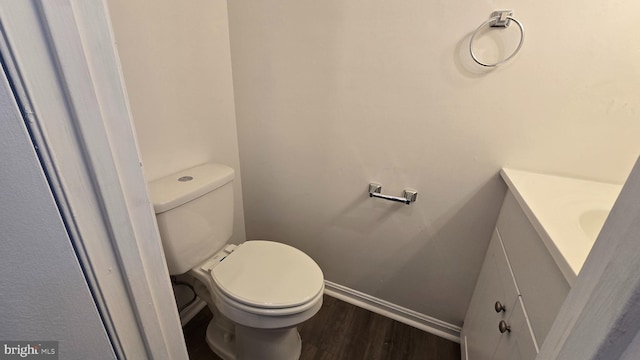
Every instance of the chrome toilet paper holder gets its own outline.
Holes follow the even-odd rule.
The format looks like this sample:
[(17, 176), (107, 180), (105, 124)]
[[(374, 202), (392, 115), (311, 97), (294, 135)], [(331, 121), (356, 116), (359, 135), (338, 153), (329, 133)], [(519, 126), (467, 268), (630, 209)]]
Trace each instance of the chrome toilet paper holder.
[(403, 189), (403, 196), (401, 197), (394, 196), (381, 194), (382, 185), (375, 183), (370, 183), (368, 193), (369, 191), (369, 197), (374, 197), (396, 202), (400, 202), (409, 205), (416, 201), (418, 194), (416, 190), (410, 189)]

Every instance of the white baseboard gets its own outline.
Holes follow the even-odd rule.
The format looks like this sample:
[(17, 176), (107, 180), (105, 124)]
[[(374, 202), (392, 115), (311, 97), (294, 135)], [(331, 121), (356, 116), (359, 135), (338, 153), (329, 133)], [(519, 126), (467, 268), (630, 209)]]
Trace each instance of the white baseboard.
[(430, 333), (455, 342), (460, 343), (460, 336), (461, 328), (457, 326), (391, 303), (341, 285), (325, 280), (325, 294), (362, 308)]

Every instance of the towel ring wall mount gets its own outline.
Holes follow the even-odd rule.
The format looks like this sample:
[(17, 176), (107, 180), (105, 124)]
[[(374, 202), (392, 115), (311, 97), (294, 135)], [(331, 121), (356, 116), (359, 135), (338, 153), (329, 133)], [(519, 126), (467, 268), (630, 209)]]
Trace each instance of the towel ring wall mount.
[[(472, 34), (469, 44), (469, 49), (472, 59), (478, 64), (485, 67), (495, 67), (505, 63), (514, 57), (520, 50), (523, 44), (525, 35), (523, 25), (511, 15), (514, 13), (510, 10), (497, 10), (492, 13), (490, 18), (481, 24)], [(520, 31), (520, 40), (515, 50), (507, 58), (495, 63), (485, 63), (479, 60), (473, 50), (473, 45), (476, 37), (480, 32), (483, 29), (488, 25), (491, 27), (505, 28), (509, 26), (511, 22), (514, 22), (518, 27)]]

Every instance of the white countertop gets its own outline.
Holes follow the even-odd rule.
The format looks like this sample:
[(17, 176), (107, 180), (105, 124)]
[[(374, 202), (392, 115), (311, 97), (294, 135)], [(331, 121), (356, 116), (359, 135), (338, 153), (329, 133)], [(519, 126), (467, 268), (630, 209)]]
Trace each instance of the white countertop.
[(576, 278), (586, 259), (608, 214), (621, 190), (621, 185), (551, 175), (547, 175), (511, 169), (502, 169), (501, 175), (554, 259), (570, 285), (574, 283)]

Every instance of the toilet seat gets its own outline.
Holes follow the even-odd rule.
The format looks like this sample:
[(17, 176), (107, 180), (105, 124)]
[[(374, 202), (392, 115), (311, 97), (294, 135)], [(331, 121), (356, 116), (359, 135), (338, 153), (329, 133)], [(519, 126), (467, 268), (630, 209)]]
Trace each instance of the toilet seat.
[[(214, 287), (212, 292), (216, 298), (216, 303), (220, 309), (226, 316), (235, 321), (251, 327), (251, 325), (240, 319), (245, 317), (256, 318), (270, 318), (274, 319), (279, 318), (280, 320), (293, 317), (300, 316), (304, 317), (306, 312), (311, 311), (308, 317), (316, 313), (322, 303), (324, 288), (312, 299), (307, 303), (296, 307), (280, 308), (262, 308), (249, 306), (236, 301), (228, 297), (220, 292), (219, 288)], [(302, 320), (296, 323), (304, 321)]]
[(322, 295), (324, 284), (322, 272), (317, 264), (307, 255), (301, 251), (288, 245), (269, 241), (256, 240), (245, 242), (228, 255), (209, 271), (218, 296), (222, 297), (226, 303), (240, 310), (258, 314), (276, 316), (301, 312), (314, 305)]

